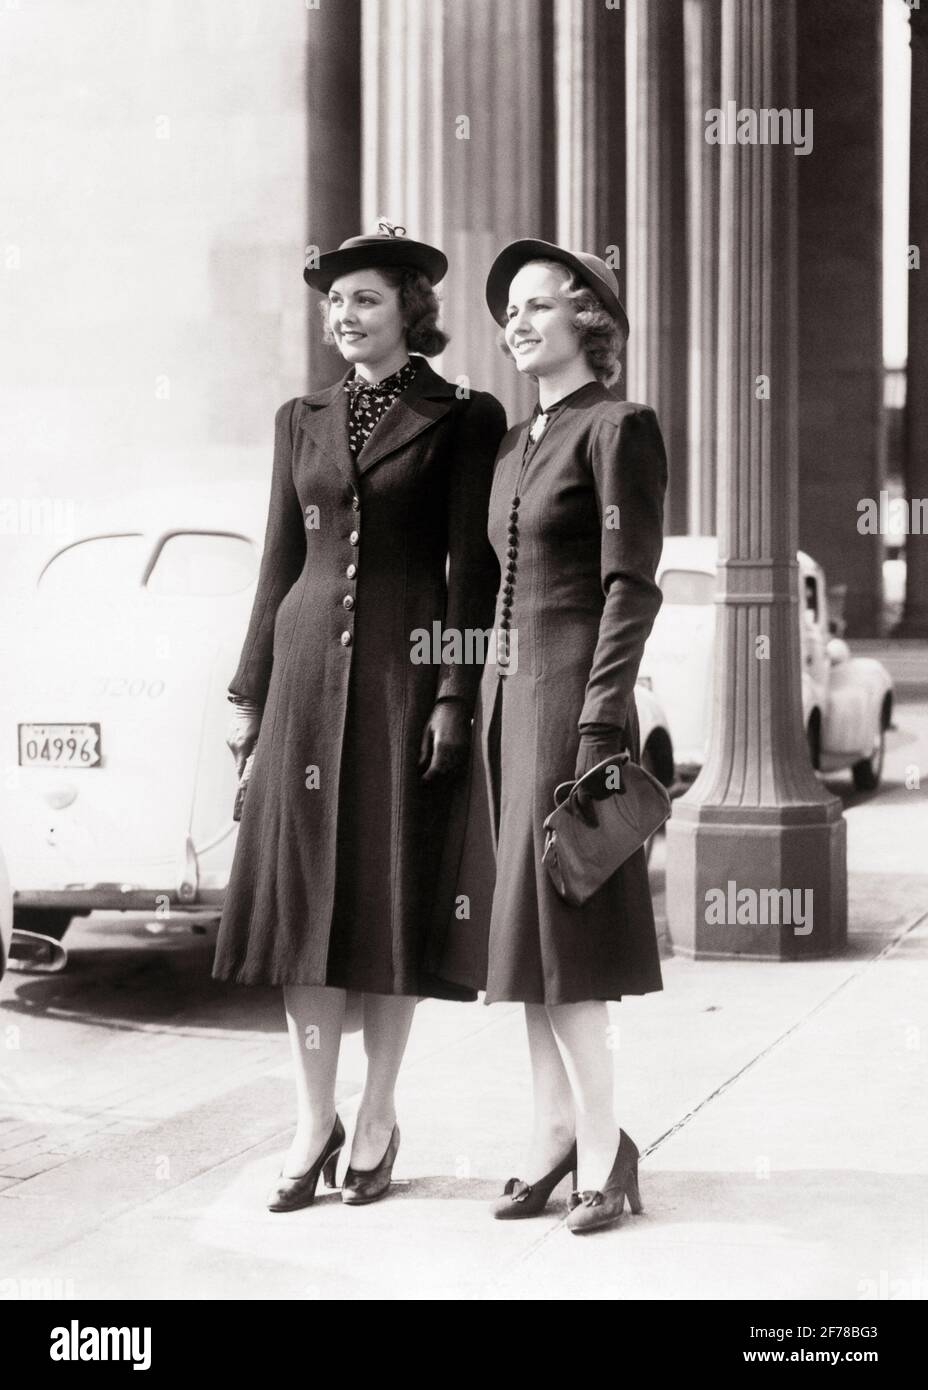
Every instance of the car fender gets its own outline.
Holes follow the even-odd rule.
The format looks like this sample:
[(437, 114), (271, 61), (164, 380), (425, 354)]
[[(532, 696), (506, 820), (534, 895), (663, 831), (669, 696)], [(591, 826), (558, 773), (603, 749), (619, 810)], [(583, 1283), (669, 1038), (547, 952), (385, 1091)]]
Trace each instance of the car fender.
[(822, 739), (823, 752), (831, 758), (840, 757), (850, 762), (869, 755), (872, 749), (875, 735), (881, 727), (882, 709), (885, 698), (893, 692), (892, 679), (883, 664), (872, 658), (853, 657), (832, 667), (827, 717), (823, 720)]
[(13, 910), (11, 886), (4, 856), (0, 850), (0, 979), (4, 975), (9, 961), (12, 937)]

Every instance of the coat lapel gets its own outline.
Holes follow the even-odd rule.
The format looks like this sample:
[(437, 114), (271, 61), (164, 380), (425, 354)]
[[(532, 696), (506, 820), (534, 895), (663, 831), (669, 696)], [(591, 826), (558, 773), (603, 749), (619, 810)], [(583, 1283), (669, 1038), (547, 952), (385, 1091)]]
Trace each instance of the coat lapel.
[(347, 482), (354, 489), (357, 482), (357, 474), (348, 443), (348, 397), (343, 388), (348, 376), (347, 371), (344, 376), (332, 385), (304, 398), (304, 411), (299, 423), (311, 436), (317, 447), (332, 459)]
[(455, 388), (432, 370), (424, 359), (413, 383), (392, 405), (380, 419), (359, 454), (357, 464), (359, 473), (365, 473), (390, 454), (408, 445), (414, 438), (446, 415), (455, 396)]
[(447, 414), (455, 395), (455, 388), (431, 369), (424, 359), (413, 383), (391, 406), (380, 419), (359, 454), (356, 468), (348, 444), (348, 395), (343, 389), (349, 373), (330, 386), (304, 397), (304, 411), (299, 424), (308, 428), (316, 445), (334, 461), (347, 481), (354, 487), (359, 474), (365, 473), (390, 454), (406, 446), (416, 437)]

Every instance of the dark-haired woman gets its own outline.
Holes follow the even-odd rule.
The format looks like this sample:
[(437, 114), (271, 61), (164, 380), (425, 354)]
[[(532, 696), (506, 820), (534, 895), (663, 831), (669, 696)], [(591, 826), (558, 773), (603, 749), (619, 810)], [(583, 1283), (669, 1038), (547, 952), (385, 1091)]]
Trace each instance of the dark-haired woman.
[(277, 413), (272, 489), (264, 551), (251, 620), (229, 697), (238, 703), (229, 739), (239, 767), (255, 752), (213, 967), (215, 979), (282, 986), (296, 1076), (297, 1128), (268, 1206), (278, 1212), (310, 1205), (321, 1171), (331, 1186), (345, 1131), (335, 1109), (336, 1073), (347, 992), (361, 994), (367, 1071), (341, 1200), (358, 1205), (386, 1195), (399, 1141), (393, 1092), (418, 997), (475, 997), (429, 974), (430, 932), (445, 900), (441, 864), (457, 775), (466, 758), (480, 666), (443, 664), (440, 649), (424, 662), (416, 634), (489, 628), (499, 570), (485, 533), (493, 460), (506, 423), (500, 403), (485, 393), (461, 394), (423, 360), (445, 347), (434, 288), (448, 266), (444, 254), (383, 224), (383, 234), (353, 238), (306, 266), (306, 282), (325, 294), (326, 333), (350, 368), (335, 385), (285, 403)]
[(504, 331), (504, 348), (521, 372), (538, 382), (539, 401), (530, 419), (509, 431), (500, 448), (490, 502), (489, 534), (504, 573), (496, 617), (502, 655), (485, 669), (480, 695), (482, 747), (496, 852), (496, 880), (488, 931), (486, 977), (486, 1002), (523, 1001), (533, 1077), (535, 1119), (522, 1177), (510, 1179), (493, 1210), (501, 1220), (537, 1215), (564, 1176), (575, 1177), (568, 1226), (578, 1234), (614, 1221), (627, 1198), (638, 1209), (637, 1148), (617, 1123), (614, 1107), (614, 1051), (605, 1002), (663, 987), (644, 850), (638, 851), (580, 908), (560, 899), (543, 865), (545, 817), (554, 806), (554, 789), (625, 749), (639, 758), (634, 689), (641, 653), (662, 599), (654, 578), (661, 551), (666, 459), (657, 417), (649, 407), (622, 401), (610, 391), (628, 326), (614, 274), (598, 257), (527, 239), (507, 247), (495, 261), (487, 283), (487, 302)]

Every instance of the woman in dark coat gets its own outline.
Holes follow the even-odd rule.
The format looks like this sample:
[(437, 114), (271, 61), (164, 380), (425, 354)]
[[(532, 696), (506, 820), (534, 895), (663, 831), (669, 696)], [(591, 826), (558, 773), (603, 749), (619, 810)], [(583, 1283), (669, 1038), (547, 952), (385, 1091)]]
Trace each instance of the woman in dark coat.
[[(535, 1215), (563, 1176), (575, 1173), (570, 1228), (577, 1232), (604, 1224), (621, 1212), (625, 1190), (637, 1208), (637, 1150), (615, 1121), (607, 1001), (663, 988), (644, 849), (637, 852), (580, 908), (560, 898), (542, 864), (545, 816), (554, 808), (553, 790), (627, 747), (635, 761), (639, 756), (634, 687), (644, 645), (662, 600), (654, 578), (660, 556), (667, 466), (659, 425), (652, 409), (617, 399), (610, 389), (627, 325), (613, 274), (600, 259), (536, 241), (520, 241), (502, 251), (490, 273), (486, 296), (519, 371), (538, 379), (539, 402), (530, 420), (510, 430), (501, 445), (492, 487), (488, 531), (504, 574), (495, 617), (503, 648), (497, 663), (486, 665), (481, 688), (479, 725), (488, 807), (474, 803), (470, 840), (483, 820), (495, 831), (496, 870), (485, 965), (469, 981), (486, 985), (486, 1001), (524, 1001), (536, 1099), (534, 1131), (523, 1179), (511, 1179), (493, 1211), (500, 1218)], [(462, 888), (480, 898), (479, 867), (465, 854)]]
[(277, 412), (272, 486), (265, 545), (251, 620), (229, 697), (239, 704), (230, 739), (240, 770), (254, 751), (213, 967), (215, 979), (283, 986), (297, 1079), (297, 1131), (269, 1204), (273, 1211), (310, 1205), (321, 1169), (331, 1182), (345, 1135), (333, 1098), (347, 990), (363, 993), (363, 1029), (369, 1068), (341, 1198), (355, 1204), (385, 1195), (398, 1143), (393, 1092), (416, 1002), (422, 996), (474, 998), (429, 973), (430, 933), (450, 901), (441, 868), (460, 768), (465, 761), (481, 665), (443, 663), (440, 643), (423, 662), (422, 632), (489, 628), (499, 570), (485, 531), (493, 460), (506, 423), (500, 403), (485, 393), (461, 394), (410, 350), (432, 355), (444, 348), (433, 287), (448, 265), (443, 254), (384, 225), (384, 235), (352, 239), (306, 268), (305, 279), (324, 293), (328, 334), (352, 369), (333, 386), (287, 403)]

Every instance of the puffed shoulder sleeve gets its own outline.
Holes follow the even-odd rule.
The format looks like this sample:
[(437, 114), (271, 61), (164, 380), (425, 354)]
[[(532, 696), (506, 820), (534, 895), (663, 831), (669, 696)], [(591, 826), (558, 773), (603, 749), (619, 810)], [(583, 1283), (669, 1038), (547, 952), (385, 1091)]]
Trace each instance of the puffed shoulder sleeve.
[[(487, 535), (489, 502), (497, 450), (507, 427), (504, 409), (492, 394), (476, 392), (458, 413), (450, 445), (448, 497), (448, 589), (444, 625), (445, 632), (486, 633), (492, 626), (500, 569)], [(472, 709), (482, 674), (482, 662), (466, 661), (455, 664), (442, 662), (435, 699), (458, 698)], [(479, 654), (479, 648), (473, 648), (469, 655)], [(465, 656), (471, 644), (465, 643)]]
[(279, 605), (300, 574), (306, 555), (306, 537), (301, 506), (293, 481), (292, 465), (296, 420), (301, 403), (298, 397), (280, 406), (275, 418), (273, 470), (264, 545), (256, 592), (248, 628), (237, 669), (228, 687), (229, 692), (264, 706), (270, 682), (273, 659), (274, 624)]
[(592, 445), (592, 472), (601, 526), (601, 582), (605, 597), (598, 637), (579, 722), (580, 735), (594, 733), (603, 726), (624, 727), (644, 647), (663, 598), (655, 580), (663, 543), (663, 505), (667, 482), (667, 458), (656, 414), (650, 407), (637, 407), (618, 418), (608, 414), (597, 426)]

